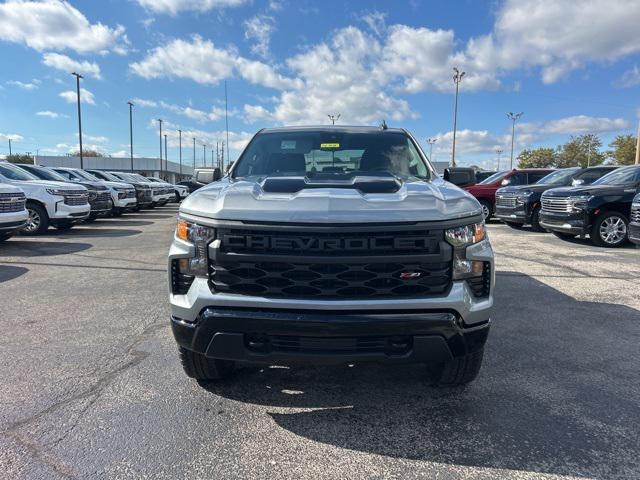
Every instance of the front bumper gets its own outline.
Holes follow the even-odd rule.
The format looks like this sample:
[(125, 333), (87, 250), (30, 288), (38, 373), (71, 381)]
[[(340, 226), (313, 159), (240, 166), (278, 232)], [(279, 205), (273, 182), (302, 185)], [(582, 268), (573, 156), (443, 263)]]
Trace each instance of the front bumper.
[(24, 227), (27, 221), (28, 217), (28, 212), (25, 210), (17, 212), (0, 213), (0, 232), (8, 232), (18, 230)]
[(590, 225), (588, 216), (586, 212), (568, 213), (552, 213), (541, 210), (539, 224), (547, 230), (579, 235), (588, 233)]
[(111, 200), (107, 201), (101, 202), (94, 202), (90, 204), (91, 208), (90, 215), (93, 216), (102, 216), (107, 214), (113, 209), (113, 204)]
[(496, 207), (494, 213), (494, 217), (502, 221), (511, 223), (526, 224), (530, 223), (530, 215), (525, 211), (524, 207), (509, 208), (507, 207)]
[(120, 199), (117, 194), (113, 195), (112, 196), (113, 208), (122, 209), (128, 209), (133, 208), (137, 205), (137, 201), (135, 197), (128, 197)]
[(456, 314), (444, 311), (390, 312), (360, 311), (328, 313), (329, 312), (225, 308), (210, 307), (203, 310), (193, 324), (172, 316), (172, 330), (179, 345), (212, 358), (270, 364), (280, 362), (342, 363), (372, 361), (399, 363), (419, 362), (424, 363), (441, 362), (479, 350), (486, 341), (490, 324), (488, 320), (473, 327), (467, 327)]
[(65, 204), (63, 198), (55, 202), (54, 209), (47, 208), (50, 219), (55, 220), (67, 220), (78, 221), (87, 218), (91, 212), (91, 208), (89, 204), (81, 205), (69, 205)]

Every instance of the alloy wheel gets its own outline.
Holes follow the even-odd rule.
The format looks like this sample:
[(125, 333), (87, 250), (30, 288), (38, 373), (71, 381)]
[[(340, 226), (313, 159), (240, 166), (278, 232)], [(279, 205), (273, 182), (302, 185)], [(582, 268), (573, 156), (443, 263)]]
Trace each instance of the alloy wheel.
[(627, 232), (627, 228), (626, 224), (622, 218), (617, 216), (610, 216), (604, 220), (600, 226), (599, 233), (602, 241), (610, 245), (618, 244), (626, 239)]
[(41, 218), (37, 211), (32, 209), (28, 209), (28, 217), (26, 225), (24, 231), (31, 233), (35, 231), (40, 227), (41, 223)]
[(483, 203), (481, 204), (482, 210), (483, 219), (485, 219), (485, 220), (489, 217), (490, 213), (489, 207), (485, 204)]

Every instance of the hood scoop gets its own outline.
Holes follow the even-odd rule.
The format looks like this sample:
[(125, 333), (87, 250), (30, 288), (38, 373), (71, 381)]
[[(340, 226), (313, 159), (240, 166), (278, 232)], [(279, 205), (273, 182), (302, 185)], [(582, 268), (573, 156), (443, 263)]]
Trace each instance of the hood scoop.
[(322, 176), (316, 175), (312, 178), (300, 176), (280, 177), (267, 177), (261, 184), (263, 191), (267, 193), (296, 193), (306, 189), (323, 189), (332, 188), (357, 190), (363, 194), (395, 193), (401, 188), (402, 184), (399, 179), (391, 175), (385, 176), (350, 176), (328, 175)]

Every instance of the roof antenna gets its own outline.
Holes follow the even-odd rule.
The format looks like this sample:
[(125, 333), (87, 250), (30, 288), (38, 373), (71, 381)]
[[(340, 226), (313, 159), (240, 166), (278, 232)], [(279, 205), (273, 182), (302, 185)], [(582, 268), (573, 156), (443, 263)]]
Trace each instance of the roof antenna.
[(383, 119), (381, 124), (380, 127), (383, 130), (387, 130), (388, 128), (388, 127), (385, 120)]

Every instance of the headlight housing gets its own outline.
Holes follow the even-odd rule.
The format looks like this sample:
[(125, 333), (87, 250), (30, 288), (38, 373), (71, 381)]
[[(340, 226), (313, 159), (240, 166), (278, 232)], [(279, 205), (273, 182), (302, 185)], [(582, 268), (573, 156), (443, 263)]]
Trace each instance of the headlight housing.
[(453, 280), (459, 280), (474, 277), (482, 276), (484, 269), (484, 261), (471, 260), (466, 258), (466, 251), (468, 246), (481, 242), (486, 238), (486, 231), (484, 222), (474, 224), (457, 227), (445, 230), (445, 240), (454, 247), (453, 262)]
[(532, 194), (534, 192), (528, 191), (524, 191), (526, 192), (521, 192), (516, 195), (516, 204), (520, 205), (524, 205)]
[(176, 228), (175, 236), (179, 239), (195, 246), (195, 256), (191, 258), (178, 259), (178, 263), (179, 271), (184, 274), (204, 277), (208, 277), (208, 261), (207, 248), (209, 243), (215, 239), (216, 232), (214, 228), (190, 222), (179, 218)]
[(587, 194), (585, 195), (581, 195), (569, 197), (568, 201), (573, 211), (580, 211), (586, 208), (588, 201), (593, 197)]
[(48, 193), (55, 196), (64, 196), (68, 195), (69, 192), (66, 191), (61, 189), (51, 188), (46, 188), (47, 193)]

